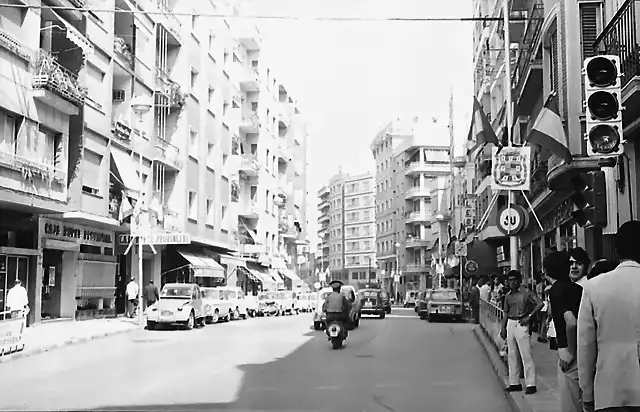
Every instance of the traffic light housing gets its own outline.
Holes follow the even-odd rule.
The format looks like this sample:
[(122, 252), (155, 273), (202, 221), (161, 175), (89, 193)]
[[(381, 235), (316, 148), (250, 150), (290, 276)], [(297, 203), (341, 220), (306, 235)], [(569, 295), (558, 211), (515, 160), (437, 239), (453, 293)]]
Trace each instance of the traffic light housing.
[(585, 87), (585, 96), (586, 128), (587, 152), (589, 156), (618, 155), (623, 154), (623, 142), (621, 83), (620, 58), (614, 55), (598, 55), (584, 60), (584, 66), (583, 70)]
[(607, 209), (606, 184), (604, 171), (591, 171), (572, 178), (572, 183), (575, 189), (571, 198), (577, 209), (571, 213), (577, 224), (581, 227), (589, 227), (593, 226), (600, 227), (606, 227), (608, 222)]

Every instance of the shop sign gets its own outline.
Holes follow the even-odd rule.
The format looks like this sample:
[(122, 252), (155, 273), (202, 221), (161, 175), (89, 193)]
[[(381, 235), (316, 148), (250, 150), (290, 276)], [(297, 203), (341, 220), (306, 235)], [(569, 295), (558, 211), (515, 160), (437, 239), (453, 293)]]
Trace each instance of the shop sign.
[[(176, 244), (190, 244), (191, 242), (190, 234), (186, 233), (155, 233), (150, 235), (140, 236), (141, 241), (145, 244), (157, 245)], [(118, 235), (118, 246), (128, 246), (131, 241), (131, 233), (122, 233)]]
[(70, 241), (81, 244), (88, 244), (111, 245), (113, 242), (113, 237), (111, 233), (98, 231), (89, 228), (85, 228), (81, 226), (64, 223), (49, 219), (41, 219), (41, 231), (42, 237)]
[(470, 260), (466, 262), (465, 267), (465, 271), (469, 274), (475, 274), (478, 270), (479, 266), (478, 266), (477, 262), (473, 261), (474, 260)]
[(568, 220), (572, 218), (571, 214), (574, 210), (575, 207), (571, 199), (567, 199), (561, 203), (549, 213), (540, 219), (545, 233), (559, 226)]
[(492, 163), (493, 167), (492, 171), (491, 188), (495, 190), (523, 190), (528, 191), (530, 188), (531, 172), (530, 168), (531, 156), (531, 147), (528, 146), (524, 147), (502, 147), (499, 151), (497, 147), (493, 147), (492, 154)]
[(22, 341), (22, 337), (26, 322), (26, 318), (20, 318), (18, 319), (12, 319), (0, 321), (0, 353), (7, 354), (21, 350), (25, 347)]

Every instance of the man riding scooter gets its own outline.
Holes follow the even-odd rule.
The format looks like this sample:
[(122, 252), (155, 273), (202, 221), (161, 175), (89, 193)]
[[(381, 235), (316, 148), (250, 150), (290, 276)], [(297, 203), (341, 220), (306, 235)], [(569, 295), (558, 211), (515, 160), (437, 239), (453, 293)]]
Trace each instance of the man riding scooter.
[(333, 322), (340, 322), (343, 329), (345, 340), (348, 334), (346, 326), (349, 321), (349, 316), (351, 308), (351, 304), (347, 298), (340, 292), (341, 288), (344, 284), (338, 280), (332, 280), (329, 284), (333, 290), (325, 299), (323, 306), (323, 311), (326, 315), (326, 325), (329, 325)]

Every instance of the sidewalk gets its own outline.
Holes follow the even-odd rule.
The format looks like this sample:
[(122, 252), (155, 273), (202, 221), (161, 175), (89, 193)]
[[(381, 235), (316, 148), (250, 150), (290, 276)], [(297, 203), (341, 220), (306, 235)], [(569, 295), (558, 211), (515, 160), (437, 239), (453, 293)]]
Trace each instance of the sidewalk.
[[(538, 393), (531, 395), (524, 395), (524, 392), (520, 392), (506, 393), (507, 399), (510, 403), (513, 411), (526, 412), (557, 412), (559, 409), (559, 403), (556, 390), (557, 386), (557, 356), (555, 351), (549, 350), (549, 344), (536, 342), (538, 335), (534, 333), (531, 338), (532, 353), (536, 367), (537, 383)], [(506, 358), (501, 358), (497, 349), (491, 340), (489, 339), (480, 326), (474, 328), (474, 333), (485, 350), (494, 370), (504, 387), (508, 386), (508, 371), (506, 363)]]
[(131, 319), (123, 317), (116, 318), (84, 320), (80, 321), (69, 320), (51, 321), (35, 325), (25, 329), (22, 340), (25, 346), (23, 350), (8, 355), (0, 356), (0, 363), (9, 362), (13, 360), (42, 353), (61, 347), (126, 332), (138, 329), (137, 319)]

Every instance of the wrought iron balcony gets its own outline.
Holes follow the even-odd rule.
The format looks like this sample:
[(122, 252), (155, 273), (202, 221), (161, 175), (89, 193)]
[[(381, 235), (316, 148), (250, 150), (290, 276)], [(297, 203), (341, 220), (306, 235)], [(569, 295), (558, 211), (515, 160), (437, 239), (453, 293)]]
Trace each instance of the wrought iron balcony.
[(620, 59), (621, 71), (624, 75), (621, 80), (623, 87), (636, 76), (640, 75), (640, 46), (637, 38), (638, 22), (638, 16), (636, 10), (636, 4), (639, 0), (627, 0), (620, 8), (600, 34), (594, 43), (594, 48), (596, 53), (602, 52), (619, 56)]
[(80, 106), (84, 104), (85, 98), (87, 93), (85, 89), (79, 85), (77, 76), (63, 67), (45, 50), (40, 50), (37, 54), (33, 65), (32, 86), (35, 89), (43, 89), (48, 90), (69, 101), (75, 105)]
[(180, 149), (176, 146), (169, 142), (157, 136), (156, 139), (155, 146), (157, 150), (156, 160), (166, 165), (171, 167), (176, 170), (180, 170), (182, 168), (183, 164), (181, 157)]
[(527, 20), (515, 66), (514, 74), (512, 80), (512, 86), (514, 90), (521, 91), (527, 77), (527, 73), (535, 58), (536, 45), (541, 34), (542, 24), (544, 20), (544, 1), (538, 0), (533, 5), (529, 13), (529, 19)]
[(122, 38), (118, 36), (114, 36), (114, 51), (117, 56), (121, 58), (124, 62), (128, 64), (129, 67), (132, 67), (133, 63), (133, 50), (131, 46)]
[(22, 173), (23, 177), (27, 179), (39, 178), (46, 182), (56, 182), (60, 184), (66, 184), (67, 176), (67, 171), (49, 164), (42, 163), (17, 154), (0, 151), (0, 163), (4, 166)]
[(0, 47), (5, 49), (26, 61), (31, 61), (32, 57), (32, 52), (24, 45), (4, 30), (0, 29)]

